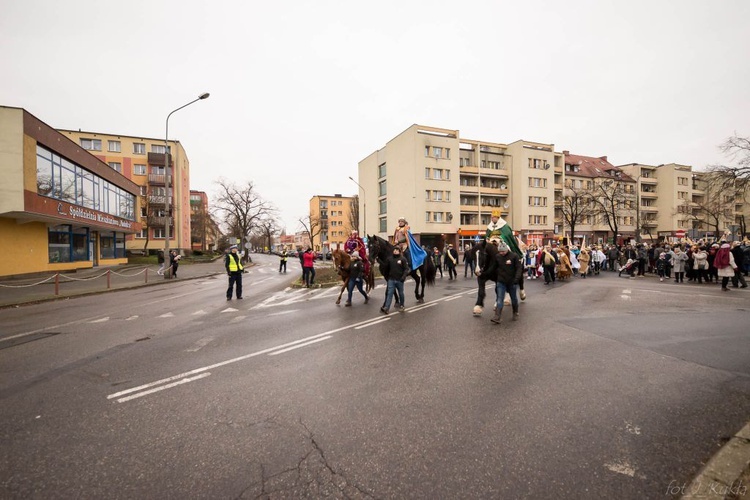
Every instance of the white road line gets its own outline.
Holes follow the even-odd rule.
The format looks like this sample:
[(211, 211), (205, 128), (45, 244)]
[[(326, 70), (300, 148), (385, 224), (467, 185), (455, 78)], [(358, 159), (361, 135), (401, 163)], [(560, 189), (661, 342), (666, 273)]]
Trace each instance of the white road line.
[(248, 316), (242, 315), (240, 315), (230, 320), (230, 324), (237, 323), (242, 321)]
[(194, 315), (202, 315), (209, 314), (206, 311), (200, 310), (195, 312), (191, 314)]
[(264, 278), (266, 279), (257, 280), (259, 281), (254, 281), (250, 284), (255, 285), (274, 279), (272, 278)]
[(187, 383), (200, 379), (207, 377), (212, 374), (208, 373), (203, 373), (197, 376), (189, 378), (185, 378), (176, 382), (152, 389), (138, 393), (133, 395), (118, 399), (117, 400), (118, 403), (121, 403), (138, 398), (164, 390)]
[(109, 321), (110, 318), (109, 317), (106, 317), (95, 320), (88, 322), (91, 323), (100, 323), (104, 322)]
[(631, 294), (631, 289), (625, 289), (621, 292), (624, 294)]
[(158, 317), (162, 318), (170, 318), (175, 316), (172, 312), (168, 312), (168, 313), (163, 314)]
[(285, 310), (287, 311), (283, 311), (275, 313), (270, 314), (267, 316), (272, 316), (283, 315), (297, 312), (300, 310)]
[(325, 337), (320, 338), (301, 344), (294, 346), (278, 351), (273, 352), (268, 354), (269, 356), (273, 356), (287, 352), (296, 349), (303, 347), (332, 338), (330, 335)]
[(221, 313), (233, 312), (237, 312), (239, 310), (231, 307), (229, 307), (221, 311)]
[(406, 311), (407, 313), (411, 313), (420, 311), (437, 305), (437, 301), (432, 303), (426, 304), (419, 307), (412, 308)]
[(368, 323), (354, 328), (356, 330), (362, 329), (365, 328), (379, 324), (390, 320), (392, 318), (388, 317), (386, 317)]
[(449, 297), (444, 299), (445, 302), (452, 301), (461, 298), (460, 296), (452, 296), (454, 297)]
[(139, 318), (139, 316), (138, 315), (134, 315), (125, 319), (125, 321), (129, 321), (134, 320)]

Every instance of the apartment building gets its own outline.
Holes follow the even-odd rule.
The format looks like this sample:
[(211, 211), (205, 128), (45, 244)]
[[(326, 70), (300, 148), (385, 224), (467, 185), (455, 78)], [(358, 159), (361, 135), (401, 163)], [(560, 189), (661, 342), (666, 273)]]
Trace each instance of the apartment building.
[(339, 194), (335, 194), (331, 196), (321, 195), (313, 196), (309, 203), (309, 208), (312, 237), (312, 247), (314, 251), (326, 253), (339, 247), (343, 248), (344, 244), (355, 227), (355, 220), (353, 207), (354, 197), (346, 197)]
[(749, 217), (750, 209), (742, 191), (719, 181), (717, 175), (709, 172), (695, 172), (692, 177), (692, 186), (691, 221), (692, 227), (688, 233), (691, 238), (719, 239), (726, 238), (730, 240), (741, 239), (748, 235), (747, 221)]
[(616, 242), (621, 244), (635, 238), (637, 225), (637, 204), (636, 181), (621, 169), (611, 164), (606, 156), (596, 157), (572, 154), (568, 151), (563, 151), (565, 167), (565, 186), (563, 198), (560, 204), (564, 213), (564, 234), (572, 237), (573, 241), (592, 243)]
[(190, 219), (191, 241), (191, 249), (194, 251), (209, 251), (216, 250), (218, 242), (221, 236), (221, 231), (217, 224), (211, 216), (209, 210), (209, 201), (208, 196), (204, 191), (190, 190)]
[(143, 229), (137, 234), (128, 236), (126, 242), (127, 250), (156, 251), (164, 248), (167, 221), (169, 224), (169, 248), (174, 249), (192, 249), (190, 224), (191, 212), (189, 181), (190, 162), (180, 141), (169, 141), (169, 155), (163, 139), (110, 134), (98, 132), (65, 130), (61, 129), (61, 133), (104, 162), (113, 170), (125, 176), (139, 186), (140, 209), (138, 217)]
[[(364, 222), (370, 233), (390, 239), (400, 217), (406, 218), (414, 235), (424, 246), (441, 248), (447, 243), (463, 246), (483, 236), (493, 211), (498, 210), (524, 240), (541, 243), (545, 239), (553, 239), (559, 227), (554, 202), (556, 192), (562, 197), (564, 157), (554, 151), (554, 145), (520, 140), (509, 144), (461, 138), (458, 130), (440, 128), (414, 124), (387, 142), (385, 146), (360, 161), (358, 165), (359, 182), (363, 187), (364, 197), (359, 200)], [(370, 209), (365, 213), (364, 206), (375, 207)]]
[(24, 109), (0, 106), (0, 196), (0, 276), (50, 271), (61, 272), (98, 266), (127, 263), (125, 241), (127, 237), (142, 230), (137, 218), (139, 187), (134, 183)]

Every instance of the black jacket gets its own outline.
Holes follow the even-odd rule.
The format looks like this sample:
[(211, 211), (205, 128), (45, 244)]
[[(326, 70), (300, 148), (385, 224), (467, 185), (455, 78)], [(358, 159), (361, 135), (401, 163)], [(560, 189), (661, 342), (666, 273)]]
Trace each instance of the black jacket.
[(349, 280), (356, 280), (361, 278), (364, 270), (364, 263), (359, 259), (352, 259), (349, 269)]
[(496, 264), (497, 281), (510, 285), (516, 283), (521, 279), (523, 271), (523, 266), (518, 255), (511, 251), (508, 251), (504, 256), (499, 252), (495, 258)]
[(399, 255), (398, 257), (391, 255), (383, 264), (381, 267), (381, 274), (388, 280), (397, 280), (403, 282), (410, 273), (409, 265), (405, 257)]
[(733, 254), (736, 266), (738, 270), (742, 271), (746, 256), (745, 257), (745, 252), (741, 246), (737, 246), (731, 249), (731, 253)]

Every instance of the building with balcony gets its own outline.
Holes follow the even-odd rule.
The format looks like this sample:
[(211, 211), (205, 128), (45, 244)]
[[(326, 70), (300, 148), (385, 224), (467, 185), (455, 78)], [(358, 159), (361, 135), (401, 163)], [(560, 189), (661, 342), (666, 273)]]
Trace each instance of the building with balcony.
[(735, 186), (722, 181), (717, 174), (708, 172), (693, 172), (692, 177), (692, 198), (690, 220), (691, 226), (689, 234), (692, 239), (706, 239), (710, 240), (725, 238), (729, 240), (741, 239), (748, 235), (747, 223), (749, 208), (743, 192)]
[(365, 225), (373, 233), (385, 238), (391, 238), (400, 217), (406, 218), (414, 235), (422, 245), (441, 248), (447, 243), (463, 246), (483, 236), (493, 211), (498, 210), (524, 241), (538, 243), (555, 237), (557, 227), (554, 200), (556, 192), (562, 193), (563, 179), (563, 154), (554, 152), (554, 145), (520, 140), (509, 144), (461, 138), (459, 131), (415, 124), (387, 142), (385, 146), (360, 161), (358, 165), (359, 182), (363, 187), (364, 196), (359, 202), (362, 206), (377, 207), (367, 211)]
[(609, 162), (607, 156), (595, 157), (572, 154), (568, 151), (563, 151), (564, 156), (565, 186), (562, 199), (560, 204), (564, 213), (564, 233), (572, 237), (573, 241), (592, 243), (616, 242), (620, 244), (634, 238), (636, 234), (636, 182), (630, 176)]
[(213, 251), (217, 249), (217, 245), (221, 236), (221, 232), (218, 225), (211, 216), (209, 209), (209, 203), (208, 196), (205, 192), (192, 190), (190, 192), (190, 211), (191, 249), (194, 251)]
[(61, 272), (98, 266), (126, 263), (126, 238), (141, 231), (141, 224), (137, 219), (139, 186), (68, 138), (23, 109), (0, 106), (0, 176), (4, 180), (0, 186), (0, 249), (3, 257), (0, 261), (0, 276), (51, 271)]
[(169, 221), (169, 245), (170, 249), (187, 250), (192, 248), (190, 223), (191, 213), (189, 180), (190, 163), (182, 144), (177, 140), (169, 141), (169, 155), (163, 139), (61, 129), (59, 132), (98, 158), (112, 169), (139, 185), (140, 210), (137, 215), (142, 228), (138, 234), (129, 235), (126, 241), (126, 248), (131, 251), (156, 251), (164, 248), (166, 227)]
[(353, 204), (355, 197), (346, 197), (339, 194), (332, 195), (317, 195), (312, 197), (309, 203), (310, 222), (312, 235), (312, 247), (314, 251), (326, 253), (343, 246), (351, 233), (356, 227)]

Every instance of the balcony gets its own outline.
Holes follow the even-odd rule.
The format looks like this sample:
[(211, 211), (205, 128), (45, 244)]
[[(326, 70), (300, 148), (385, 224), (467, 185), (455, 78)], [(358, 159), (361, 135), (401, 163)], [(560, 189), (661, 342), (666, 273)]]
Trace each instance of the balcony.
[(640, 180), (642, 184), (646, 184), (653, 185), (657, 184), (657, 179), (653, 177), (641, 177)]
[(656, 196), (658, 196), (656, 192), (643, 191), (640, 193), (640, 197), (643, 198), (648, 198), (653, 199), (658, 197)]
[(152, 195), (148, 196), (148, 203), (154, 205), (165, 205), (166, 202), (172, 204), (172, 196), (168, 197), (163, 195)]
[(462, 205), (464, 204), (460, 205), (459, 209), (461, 213), (477, 213), (479, 209), (477, 204), (469, 205)]
[(149, 184), (154, 185), (165, 185), (167, 179), (171, 185), (172, 181), (172, 175), (168, 176), (163, 174), (148, 174), (148, 180)]
[(479, 173), (479, 168), (476, 166), (461, 166), (460, 169), (460, 174), (473, 174), (475, 175)]
[[(149, 164), (154, 165), (165, 165), (165, 154), (161, 153), (148, 153), (147, 160)], [(172, 163), (170, 158), (170, 160), (170, 166)]]
[(656, 220), (645, 220), (641, 222), (642, 225), (648, 227), (655, 227), (658, 225)]
[(503, 169), (495, 169), (483, 168), (481, 171), (481, 177), (487, 177), (503, 179), (507, 179), (508, 175), (507, 170)]

